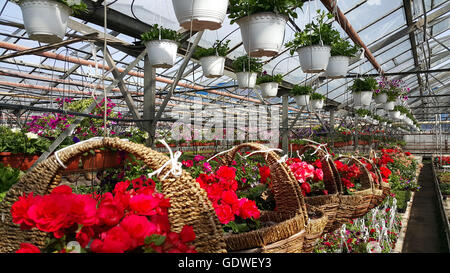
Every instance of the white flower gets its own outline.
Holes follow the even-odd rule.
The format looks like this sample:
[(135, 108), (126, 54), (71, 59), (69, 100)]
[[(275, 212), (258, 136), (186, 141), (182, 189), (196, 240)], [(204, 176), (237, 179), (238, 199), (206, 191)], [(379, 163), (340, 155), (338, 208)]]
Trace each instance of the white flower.
[(79, 253), (81, 252), (81, 248), (80, 244), (76, 241), (72, 241), (67, 244), (66, 249), (68, 252), (69, 253)]
[(38, 135), (34, 133), (30, 132), (26, 133), (27, 138), (30, 139), (38, 139)]
[(14, 133), (16, 133), (20, 132), (20, 129), (19, 128), (13, 128), (10, 130)]

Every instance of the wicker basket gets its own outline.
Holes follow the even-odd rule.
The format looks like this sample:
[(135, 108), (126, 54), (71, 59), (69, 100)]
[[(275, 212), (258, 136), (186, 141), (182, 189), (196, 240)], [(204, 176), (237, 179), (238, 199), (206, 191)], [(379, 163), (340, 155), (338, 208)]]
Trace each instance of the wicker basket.
[[(381, 190), (382, 190), (383, 200), (387, 197), (390, 193), (391, 188), (389, 182), (387, 182), (383, 181), (381, 173), (377, 165), (378, 164), (372, 164), (373, 167), (374, 165), (374, 169), (376, 169), (380, 175), (379, 178)], [(378, 162), (377, 161), (377, 155), (375, 151), (373, 150), (371, 150), (369, 155), (369, 159), (374, 163)]]
[[(261, 218), (262, 222), (271, 222), (276, 224), (246, 233), (225, 236), (225, 241), (227, 245), (227, 250), (232, 251), (244, 252), (283, 253), (298, 253), (308, 251), (317, 239), (322, 234), (327, 222), (327, 218), (322, 210), (306, 205), (298, 183), (286, 163), (280, 161), (280, 157), (274, 152), (263, 152), (266, 156), (266, 163), (271, 170), (274, 195), (277, 206), (277, 212), (263, 212)], [(266, 151), (270, 148), (257, 143), (246, 143), (235, 147), (222, 157), (222, 165), (231, 165), (238, 151), (245, 148), (255, 151)]]
[(385, 198), (384, 193), (383, 195), (383, 190), (381, 182), (382, 182), (382, 177), (380, 172), (378, 168), (375, 163), (371, 160), (364, 157), (358, 157), (358, 159), (361, 159), (369, 163), (372, 167), (372, 169), (376, 176), (378, 181), (374, 181), (372, 178), (373, 186), (373, 197), (371, 202), (369, 206), (369, 210), (370, 210), (376, 207), (382, 203)]
[[(353, 157), (347, 156), (341, 156), (336, 160), (347, 159), (351, 162), (349, 163), (354, 163), (358, 165), (363, 171), (361, 178), (362, 189), (353, 193), (353, 195), (344, 195), (342, 190), (339, 196), (340, 200), (340, 204), (337, 211), (336, 216), (335, 222), (333, 228), (334, 229), (340, 228), (344, 224), (348, 222), (349, 220), (362, 217), (369, 211), (369, 207), (372, 201), (374, 191), (373, 190), (373, 185), (372, 178), (370, 174), (363, 164), (357, 159)], [(339, 173), (334, 162), (331, 165), (331, 166), (338, 185), (338, 189), (343, 189), (342, 181)]]
[(327, 225), (324, 230), (324, 233), (328, 233), (334, 231), (334, 222), (339, 204), (340, 203), (339, 194), (338, 187), (335, 180), (331, 165), (333, 161), (331, 157), (327, 157), (325, 151), (318, 149), (318, 145), (307, 145), (301, 148), (298, 155), (302, 156), (307, 150), (312, 149), (316, 151), (321, 159), (324, 183), (328, 194), (319, 196), (305, 197), (306, 204), (313, 206), (323, 210), (328, 219)]
[[(180, 232), (184, 225), (192, 225), (197, 236), (194, 242), (197, 252), (216, 253), (226, 253), (222, 232), (221, 225), (209, 200), (206, 193), (188, 173), (183, 172), (181, 176), (175, 177), (170, 174), (167, 179), (163, 181), (162, 192), (172, 202), (169, 211), (169, 221), (174, 232)], [(37, 230), (21, 230), (19, 226), (13, 223), (10, 211), (11, 206), (24, 193), (32, 192), (38, 195), (46, 195), (61, 182), (62, 168), (53, 154), (24, 176), (10, 189), (0, 207), (0, 212), (4, 218), (0, 225), (0, 252), (15, 252), (19, 247), (20, 243), (25, 242), (31, 243), (40, 248), (44, 248), (48, 234)], [(58, 155), (62, 163), (66, 164), (72, 158), (93, 149), (107, 147), (122, 150), (134, 155), (145, 162), (148, 167), (155, 170), (161, 168), (170, 158), (143, 145), (121, 140), (117, 138), (103, 138), (103, 139), (87, 141), (60, 151)], [(171, 167), (166, 167), (160, 174), (165, 175)]]

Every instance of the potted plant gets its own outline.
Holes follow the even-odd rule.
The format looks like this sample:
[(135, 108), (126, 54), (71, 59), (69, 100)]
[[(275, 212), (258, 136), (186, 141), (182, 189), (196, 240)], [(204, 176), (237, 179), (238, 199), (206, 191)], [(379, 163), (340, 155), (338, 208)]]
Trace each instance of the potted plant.
[(239, 88), (246, 88), (251, 89), (255, 87), (258, 73), (261, 73), (263, 64), (256, 58), (250, 57), (245, 55), (240, 57), (233, 61), (232, 66), (237, 77)]
[(141, 37), (143, 43), (147, 49), (147, 54), (150, 62), (153, 67), (158, 68), (171, 68), (175, 64), (177, 51), (178, 51), (178, 43), (181, 37), (181, 35), (175, 31), (158, 26), (158, 24), (154, 24), (148, 32), (142, 34)]
[(311, 95), (311, 107), (314, 109), (323, 109), (324, 103), (324, 102), (326, 98), (324, 95), (314, 92)]
[(359, 49), (359, 47), (355, 45), (352, 46), (349, 41), (342, 39), (340, 36), (331, 46), (331, 56), (329, 60), (326, 72), (327, 77), (332, 78), (337, 78), (342, 77), (346, 75), (349, 67), (350, 58), (355, 56)]
[(180, 26), (186, 29), (196, 31), (201, 31), (206, 29), (215, 30), (220, 29), (226, 16), (229, 0), (213, 0), (215, 1), (207, 0), (172, 0), (175, 13)]
[(280, 52), (284, 42), (286, 24), (289, 18), (297, 18), (297, 14), (295, 10), (303, 6), (303, 1), (297, 0), (280, 0), (276, 1), (270, 0), (230, 0), (229, 15), (232, 24), (235, 22), (240, 26), (242, 39), (246, 52), (253, 57), (269, 57), (274, 56)]
[(378, 85), (376, 80), (374, 78), (370, 77), (365, 77), (367, 78), (359, 78), (355, 79), (353, 84), (350, 88), (352, 92), (355, 106), (366, 106), (370, 105), (372, 99), (373, 91), (376, 90)]
[(395, 106), (394, 109), (388, 112), (390, 117), (393, 119), (400, 119), (401, 114), (399, 106)]
[(262, 97), (266, 98), (271, 97), (275, 97), (277, 96), (279, 84), (281, 84), (282, 80), (283, 79), (281, 74), (272, 75), (268, 75), (265, 71), (262, 76), (258, 77), (257, 80), (256, 84), (260, 86), (262, 95)]
[(206, 49), (197, 47), (196, 51), (194, 53), (193, 57), (201, 62), (202, 67), (204, 76), (208, 78), (217, 78), (223, 76), (226, 57), (229, 50), (229, 46), (230, 40), (227, 40), (224, 44), (218, 39), (211, 48)]
[(355, 112), (357, 115), (358, 116), (365, 120), (371, 115), (370, 111), (366, 109), (357, 109)]
[(331, 22), (327, 23), (326, 20), (333, 18), (332, 14), (319, 11), (315, 23), (314, 21), (306, 25), (303, 31), (295, 33), (295, 39), (285, 44), (286, 47), (290, 49), (291, 56), (294, 52), (298, 52), (300, 60), (300, 64), (304, 73), (316, 73), (325, 71), (329, 61), (331, 49), (331, 45), (337, 41), (339, 37), (339, 32), (333, 28)]
[(22, 13), (24, 25), (30, 39), (45, 43), (56, 43), (62, 41), (65, 35), (69, 16), (73, 13), (79, 13), (87, 10), (87, 5), (81, 0), (38, 0), (40, 1), (32, 0), (11, 0), (20, 6)]
[(293, 95), (296, 102), (299, 107), (303, 106), (307, 106), (309, 103), (311, 94), (313, 91), (312, 87), (310, 86), (306, 86), (294, 85), (290, 93)]

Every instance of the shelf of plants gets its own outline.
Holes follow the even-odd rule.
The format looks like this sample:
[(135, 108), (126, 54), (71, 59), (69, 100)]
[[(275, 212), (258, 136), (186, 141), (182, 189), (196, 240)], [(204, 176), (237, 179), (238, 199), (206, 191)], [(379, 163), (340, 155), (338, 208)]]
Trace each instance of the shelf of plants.
[[(418, 56), (416, 45), (417, 29), (431, 25), (450, 12), (450, 4), (431, 2), (429, 9), (418, 9), (406, 0), (388, 14), (392, 1), (363, 1), (357, 5), (335, 1), (198, 0), (147, 1), (138, 8), (134, 1), (50, 0), (6, 0), (0, 12), (0, 22), (8, 31), (0, 29), (0, 48), (5, 50), (0, 58), (0, 198), (0, 253), (318, 253), (401, 253), (415, 195), (420, 189), (419, 177), (424, 157), (447, 148), (448, 115), (431, 112), (422, 107), (441, 103), (425, 96), (434, 96), (448, 84), (448, 72), (422, 77), (422, 60), (430, 71), (448, 60), (445, 43), (448, 39), (435, 32)], [(441, 155), (432, 158), (437, 193), (449, 236), (450, 157)], [(369, 6), (382, 16), (373, 22), (352, 12)], [(429, 146), (419, 145), (405, 137), (413, 134), (430, 136)], [(393, 21), (387, 34), (371, 28), (385, 19)], [(402, 19), (413, 48), (401, 37), (403, 24), (392, 30), (398, 18)], [(398, 54), (404, 41), (409, 55)], [(39, 56), (41, 63), (34, 65), (33, 55)], [(360, 29), (356, 31), (345, 16)], [(22, 21), (9, 21), (21, 16)]]

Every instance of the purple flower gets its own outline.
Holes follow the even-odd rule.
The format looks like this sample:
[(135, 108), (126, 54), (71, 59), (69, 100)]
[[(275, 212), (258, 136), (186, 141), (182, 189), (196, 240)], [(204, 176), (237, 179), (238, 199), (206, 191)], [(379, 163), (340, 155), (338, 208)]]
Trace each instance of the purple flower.
[(72, 140), (73, 140), (74, 143), (76, 143), (80, 142), (80, 139), (76, 136), (74, 136)]

